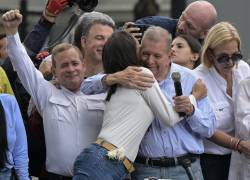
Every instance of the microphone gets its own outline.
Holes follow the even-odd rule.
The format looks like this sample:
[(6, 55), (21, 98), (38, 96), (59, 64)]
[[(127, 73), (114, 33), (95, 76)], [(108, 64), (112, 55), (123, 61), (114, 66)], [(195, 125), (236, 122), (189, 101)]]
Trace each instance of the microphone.
[[(182, 88), (180, 80), (181, 78), (181, 74), (178, 72), (173, 72), (171, 76), (172, 80), (174, 81), (174, 85), (176, 94), (176, 96), (181, 96), (182, 94)], [(184, 112), (178, 112), (178, 113), (181, 117), (186, 116), (186, 113)]]

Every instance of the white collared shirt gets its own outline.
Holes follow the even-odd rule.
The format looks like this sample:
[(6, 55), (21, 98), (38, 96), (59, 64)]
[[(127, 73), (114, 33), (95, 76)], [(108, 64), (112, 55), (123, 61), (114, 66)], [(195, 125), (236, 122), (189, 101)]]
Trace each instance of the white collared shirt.
[(46, 146), (46, 169), (50, 172), (66, 176), (73, 176), (73, 164), (77, 155), (91, 143), (95, 141), (101, 128), (103, 116), (105, 94), (91, 95), (86, 95), (81, 92), (74, 93), (62, 87), (62, 89), (58, 89), (49, 82), (45, 80), (40, 72), (35, 67), (26, 52), (20, 41), (18, 33), (13, 36), (8, 36), (9, 48), (9, 55), (13, 65), (18, 74), (23, 85), (31, 96), (39, 112), (43, 116)]
[[(208, 97), (213, 108), (214, 112), (216, 116), (216, 128), (221, 130), (233, 136), (234, 136), (235, 124), (234, 126), (235, 121), (234, 116), (234, 101), (237, 90), (238, 85), (241, 80), (250, 75), (250, 69), (247, 63), (241, 60), (238, 64), (238, 68), (234, 67), (233, 72), (232, 98), (226, 93), (227, 85), (226, 81), (217, 71), (214, 67), (207, 68), (201, 65), (195, 69), (197, 76), (202, 79), (205, 83), (207, 87), (208, 91)], [(231, 150), (219, 146), (208, 140), (204, 140), (205, 149), (205, 153), (212, 154), (217, 154), (221, 155), (226, 154), (230, 154)]]

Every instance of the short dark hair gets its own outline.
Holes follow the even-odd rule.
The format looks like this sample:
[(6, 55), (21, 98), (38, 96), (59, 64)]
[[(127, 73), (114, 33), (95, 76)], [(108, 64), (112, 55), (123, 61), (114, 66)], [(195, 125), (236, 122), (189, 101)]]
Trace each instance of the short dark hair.
[[(135, 39), (128, 33), (124, 31), (117, 31), (112, 34), (112, 35), (107, 41), (104, 46), (103, 51), (102, 57), (104, 72), (107, 74), (118, 72), (123, 70), (129, 66), (141, 66), (143, 65), (142, 61), (138, 59), (137, 52), (137, 45)], [(110, 99), (112, 94), (114, 94), (116, 90), (116, 85), (112, 85), (114, 86), (111, 86), (107, 96), (106, 101)]]
[(195, 68), (200, 65), (201, 61), (200, 60), (200, 55), (202, 47), (201, 44), (198, 39), (195, 38), (189, 35), (183, 34), (181, 34), (176, 37), (179, 37), (185, 40), (189, 46), (193, 54), (194, 53), (198, 53), (199, 54), (199, 58), (198, 58), (196, 62), (195, 60), (194, 68)]

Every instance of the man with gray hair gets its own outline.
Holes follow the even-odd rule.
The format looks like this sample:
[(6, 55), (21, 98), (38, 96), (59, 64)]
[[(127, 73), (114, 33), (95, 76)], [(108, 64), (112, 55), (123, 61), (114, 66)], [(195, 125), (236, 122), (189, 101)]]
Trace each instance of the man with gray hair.
[(91, 13), (87, 13), (83, 14), (80, 18), (80, 21), (75, 30), (74, 35), (74, 44), (83, 52), (86, 68), (85, 77), (88, 77), (99, 73), (103, 71), (102, 62), (102, 51), (103, 47), (107, 40), (112, 34), (114, 31), (115, 27), (115, 23), (111, 17), (106, 14), (98, 12), (89, 12)]

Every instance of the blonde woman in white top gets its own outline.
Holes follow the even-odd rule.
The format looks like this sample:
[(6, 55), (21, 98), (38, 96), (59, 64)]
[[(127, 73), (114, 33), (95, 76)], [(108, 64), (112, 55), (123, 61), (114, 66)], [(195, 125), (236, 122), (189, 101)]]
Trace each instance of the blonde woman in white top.
[[(162, 120), (167, 126), (171, 126), (180, 121), (181, 119), (172, 106), (167, 100), (162, 93), (156, 80), (152, 87), (144, 91), (134, 89), (130, 89), (116, 85), (111, 86), (106, 99), (107, 101), (102, 128), (97, 141), (79, 155), (74, 166), (74, 180), (80, 179), (82, 180), (87, 179), (98, 180), (96, 179), (109, 180), (113, 179), (116, 180), (121, 179), (129, 172), (133, 171), (132, 163), (136, 157), (140, 143), (145, 133), (153, 120), (155, 116)], [(105, 45), (103, 52), (103, 64), (105, 73), (114, 73), (122, 70), (129, 66), (142, 66), (142, 62), (138, 59), (136, 50), (137, 48), (136, 42), (131, 35), (122, 30), (114, 33)], [(147, 73), (152, 74), (150, 70), (142, 67), (143, 71)]]
[[(227, 180), (228, 176), (231, 154), (231, 150), (242, 151), (246, 154), (244, 146), (249, 146), (249, 142), (242, 141), (238, 138), (234, 138), (235, 122), (234, 113), (233, 111), (235, 95), (240, 81), (241, 80), (250, 75), (250, 67), (242, 60), (241, 49), (240, 50), (241, 43), (239, 35), (235, 27), (227, 22), (220, 22), (210, 29), (204, 42), (201, 59), (203, 63), (198, 67), (195, 70), (199, 78), (203, 79), (208, 89), (208, 97), (214, 109), (217, 122), (217, 129), (211, 139), (204, 142), (205, 148), (205, 152), (201, 157), (201, 165), (204, 177), (207, 180)], [(213, 143), (215, 143), (222, 145), (220, 146)]]

